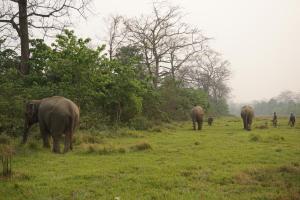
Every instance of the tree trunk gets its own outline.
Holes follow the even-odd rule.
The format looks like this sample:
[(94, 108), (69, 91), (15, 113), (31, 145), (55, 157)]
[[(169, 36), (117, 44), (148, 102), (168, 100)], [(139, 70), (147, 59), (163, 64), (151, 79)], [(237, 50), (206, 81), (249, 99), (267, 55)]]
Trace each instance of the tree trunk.
[(21, 58), (20, 69), (21, 73), (26, 75), (29, 74), (29, 41), (28, 28), (27, 9), (27, 0), (20, 0), (18, 1), (19, 9), (19, 20), (20, 32), (21, 50)]
[(173, 81), (175, 81), (175, 72), (174, 59), (174, 55), (172, 52), (170, 55), (171, 60), (170, 58), (171, 69), (171, 73)]

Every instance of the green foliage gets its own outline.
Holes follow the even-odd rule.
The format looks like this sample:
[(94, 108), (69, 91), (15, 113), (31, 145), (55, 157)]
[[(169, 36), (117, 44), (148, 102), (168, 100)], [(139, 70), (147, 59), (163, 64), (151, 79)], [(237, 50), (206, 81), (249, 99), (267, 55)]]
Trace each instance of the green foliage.
[(133, 62), (126, 61), (122, 58), (109, 61), (103, 53), (104, 45), (95, 49), (89, 47), (90, 39), (77, 38), (73, 31), (65, 30), (62, 34), (58, 35), (54, 43), (49, 46), (42, 40), (38, 39), (31, 41), (31, 58), (30, 62), (31, 70), (29, 75), (25, 76), (21, 76), (18, 72), (15, 65), (17, 61), (17, 53), (11, 50), (0, 51), (0, 64), (1, 68), (0, 75), (0, 132), (6, 132), (11, 135), (20, 135), (23, 122), (24, 103), (31, 99), (39, 99), (55, 95), (65, 96), (73, 101), (80, 106), (83, 125), (82, 128), (95, 128), (100, 129), (109, 122), (127, 122), (142, 111), (142, 96), (145, 91), (144, 85), (137, 78), (135, 66)]
[(159, 92), (160, 94), (161, 110), (166, 113), (169, 119), (178, 120), (185, 120), (190, 118), (190, 112), (194, 105), (200, 105), (206, 111), (208, 107), (207, 95), (203, 91), (199, 89), (187, 88), (182, 87), (180, 83), (171, 79), (166, 79), (160, 88)]
[(142, 95), (144, 91), (143, 85), (137, 80), (135, 76), (134, 69), (130, 66), (124, 65), (116, 60), (111, 61), (106, 61), (110, 63), (106, 64), (104, 62), (103, 66), (109, 73), (109, 81), (106, 82), (104, 95), (103, 99), (103, 105), (104, 109), (111, 117), (111, 121), (127, 121), (132, 118), (137, 114), (139, 114), (142, 110)]
[(147, 130), (153, 126), (153, 125), (150, 120), (143, 116), (138, 116), (130, 120), (129, 125), (130, 128), (137, 130)]

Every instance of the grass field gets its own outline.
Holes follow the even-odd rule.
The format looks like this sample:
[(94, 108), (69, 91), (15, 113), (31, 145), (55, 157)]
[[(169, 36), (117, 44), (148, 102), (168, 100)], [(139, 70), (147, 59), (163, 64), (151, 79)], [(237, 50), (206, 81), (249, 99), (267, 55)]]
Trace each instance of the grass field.
[(13, 176), (9, 178), (0, 178), (0, 199), (6, 200), (23, 199), (39, 200), (82, 199), (118, 199), (122, 200), (141, 199), (214, 199), (218, 200), (223, 199), (237, 200), (246, 199), (272, 199), (277, 200), (300, 199), (300, 129), (299, 122), (295, 128), (287, 127), (287, 119), (279, 119), (279, 128), (263, 127), (266, 121), (270, 124), (270, 119), (264, 118), (256, 119), (251, 132), (242, 130), (242, 121), (238, 118), (215, 118), (215, 123), (210, 127), (205, 124), (202, 131), (193, 131), (191, 122), (166, 124), (160, 127), (156, 127), (149, 131), (120, 130), (116, 134), (104, 132), (77, 132), (74, 150), (66, 154), (52, 154), (50, 150), (41, 148), (41, 141), (32, 141), (25, 147), (17, 147), (16, 154), (13, 159)]

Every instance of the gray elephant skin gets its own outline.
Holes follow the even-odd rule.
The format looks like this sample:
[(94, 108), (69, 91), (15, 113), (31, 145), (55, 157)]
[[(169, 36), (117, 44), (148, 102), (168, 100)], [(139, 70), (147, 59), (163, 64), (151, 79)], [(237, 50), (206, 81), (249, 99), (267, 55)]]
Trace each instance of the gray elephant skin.
[(254, 111), (252, 107), (250, 106), (243, 106), (241, 109), (241, 117), (243, 121), (243, 125), (245, 130), (249, 130), (249, 131), (251, 130), (251, 126), (254, 116)]
[(68, 99), (60, 96), (55, 96), (37, 100), (33, 100), (29, 101), (26, 105), (25, 114), (25, 125), (24, 130), (23, 139), (22, 143), (25, 144), (27, 142), (28, 134), (30, 128), (34, 123), (39, 123), (40, 131), (42, 136), (43, 142), (43, 146), (50, 149), (49, 137), (51, 136), (53, 139), (53, 152), (60, 153), (60, 148), (59, 141), (62, 135), (65, 135), (64, 152), (66, 152), (72, 148), (72, 139), (75, 129), (79, 123), (79, 117), (80, 113), (79, 109), (75, 103)]
[(191, 114), (193, 125), (193, 129), (196, 130), (196, 122), (198, 126), (198, 130), (201, 130), (202, 128), (203, 120), (204, 112), (201, 106), (196, 106), (192, 109)]

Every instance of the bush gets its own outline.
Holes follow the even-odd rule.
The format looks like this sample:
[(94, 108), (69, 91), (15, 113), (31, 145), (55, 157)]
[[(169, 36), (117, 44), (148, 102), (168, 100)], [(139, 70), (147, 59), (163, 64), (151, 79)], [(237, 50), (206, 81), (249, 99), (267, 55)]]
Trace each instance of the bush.
[(90, 130), (94, 129), (99, 131), (104, 130), (108, 129), (107, 128), (106, 124), (108, 124), (109, 120), (109, 116), (106, 115), (100, 112), (99, 113), (95, 112), (88, 112), (90, 113), (82, 114), (81, 113), (80, 120), (80, 124), (79, 128), (81, 129)]
[(129, 125), (130, 128), (137, 130), (147, 130), (153, 126), (151, 122), (145, 117), (141, 116), (137, 116), (139, 117), (136, 117), (130, 120)]

